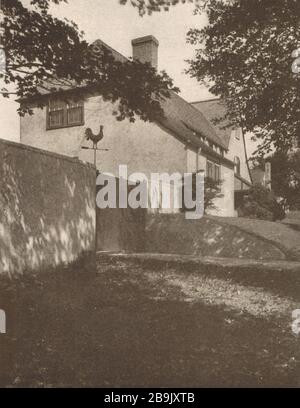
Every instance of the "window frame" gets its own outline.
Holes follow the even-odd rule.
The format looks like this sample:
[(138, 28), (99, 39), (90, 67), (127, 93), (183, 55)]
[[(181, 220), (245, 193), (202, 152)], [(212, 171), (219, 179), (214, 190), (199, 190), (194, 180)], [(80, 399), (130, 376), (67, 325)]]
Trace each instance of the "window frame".
[[(84, 101), (81, 99), (78, 101), (71, 100), (65, 101), (59, 98), (55, 98), (57, 99), (49, 99), (47, 104), (46, 117), (46, 130), (54, 130), (73, 127), (84, 126), (85, 122), (85, 110)], [(62, 104), (62, 109), (56, 109), (63, 111), (63, 124), (56, 125), (52, 126), (50, 124), (51, 112), (56, 111), (53, 109), (52, 111), (50, 106), (51, 102), (52, 101), (57, 101)], [(73, 109), (72, 104), (80, 105), (75, 108), (81, 107), (81, 120), (77, 122), (71, 123), (69, 123), (69, 118), (68, 120), (70, 110)], [(68, 107), (71, 106), (70, 108)]]
[[(207, 177), (216, 182), (220, 182), (221, 180), (221, 166), (213, 161), (207, 160), (206, 167), (206, 177)], [(209, 171), (208, 170), (211, 166), (212, 176), (209, 175)]]
[(221, 180), (221, 166), (215, 163), (214, 166), (214, 179), (216, 182), (220, 182)]
[[(211, 179), (214, 180), (214, 163), (208, 160), (207, 159), (206, 168), (206, 177)], [(212, 175), (208, 174), (210, 173), (209, 168), (211, 169)]]

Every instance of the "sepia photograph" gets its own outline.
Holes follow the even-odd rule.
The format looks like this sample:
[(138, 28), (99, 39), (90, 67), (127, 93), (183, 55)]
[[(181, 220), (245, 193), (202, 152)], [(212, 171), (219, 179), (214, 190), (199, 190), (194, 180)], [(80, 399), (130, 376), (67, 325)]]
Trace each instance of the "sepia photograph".
[(198, 389), (231, 388), (300, 388), (300, 0), (0, 0), (0, 389), (98, 388), (102, 404), (120, 403), (133, 406), (148, 403), (199, 406)]

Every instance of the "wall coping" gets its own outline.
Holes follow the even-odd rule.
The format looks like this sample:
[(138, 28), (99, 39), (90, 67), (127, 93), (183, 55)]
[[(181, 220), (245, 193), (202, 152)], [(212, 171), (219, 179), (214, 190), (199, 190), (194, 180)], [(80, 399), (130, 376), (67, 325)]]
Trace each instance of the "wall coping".
[(78, 159), (80, 158), (67, 156), (59, 153), (52, 152), (42, 149), (41, 149), (28, 145), (18, 142), (16, 142), (0, 138), (0, 146), (3, 145), (7, 145), (13, 147), (15, 147), (21, 150), (30, 151), (38, 154), (56, 158), (62, 160), (68, 161), (74, 164), (75, 164), (88, 168), (92, 169), (96, 171), (96, 168), (92, 163), (80, 161), (82, 160)]

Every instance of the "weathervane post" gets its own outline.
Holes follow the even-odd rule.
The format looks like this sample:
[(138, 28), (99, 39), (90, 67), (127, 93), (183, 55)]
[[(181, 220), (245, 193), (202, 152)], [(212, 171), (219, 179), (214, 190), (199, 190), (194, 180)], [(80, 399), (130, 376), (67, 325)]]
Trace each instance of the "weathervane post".
[[(88, 127), (85, 131), (85, 138), (87, 141), (91, 140), (94, 146), (90, 147), (86, 146), (82, 146), (82, 149), (87, 150), (93, 150), (94, 152), (94, 165), (97, 171), (97, 151), (109, 151), (109, 149), (100, 149), (98, 148), (98, 144), (104, 137), (104, 131), (103, 133), (104, 126), (102, 125), (101, 124), (99, 133), (97, 135), (93, 134), (92, 130)], [(95, 242), (95, 250), (97, 253), (98, 247), (97, 224), (97, 214), (96, 216), (96, 221)], [(97, 183), (96, 185), (96, 197), (97, 195)]]

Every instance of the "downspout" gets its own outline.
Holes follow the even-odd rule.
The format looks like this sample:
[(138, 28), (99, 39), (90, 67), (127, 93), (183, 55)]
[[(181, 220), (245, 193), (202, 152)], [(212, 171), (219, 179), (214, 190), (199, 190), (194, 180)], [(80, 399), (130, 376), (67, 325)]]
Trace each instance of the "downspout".
[(198, 148), (197, 152), (196, 163), (196, 172), (198, 173), (200, 171), (199, 166), (199, 155), (201, 154), (202, 148), (200, 148), (202, 147)]
[(253, 181), (249, 165), (249, 163), (247, 151), (245, 138), (245, 134), (243, 126), (241, 125), (242, 136), (244, 147), (244, 149), (246, 161), (248, 171), (251, 183), (252, 185), (253, 183)]

